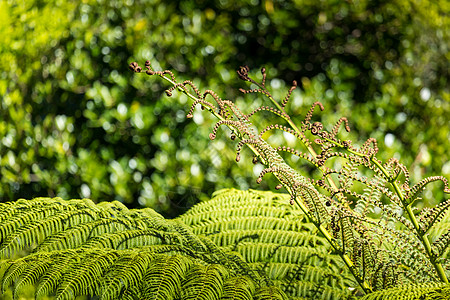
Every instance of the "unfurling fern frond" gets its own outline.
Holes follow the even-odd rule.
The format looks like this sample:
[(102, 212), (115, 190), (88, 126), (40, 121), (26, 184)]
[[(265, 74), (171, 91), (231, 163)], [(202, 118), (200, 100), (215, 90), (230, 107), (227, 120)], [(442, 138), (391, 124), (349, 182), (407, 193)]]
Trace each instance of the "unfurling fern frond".
[[(245, 94), (254, 94), (268, 100), (271, 106), (259, 106), (246, 115), (231, 101), (222, 99), (209, 89), (202, 94), (192, 83), (178, 83), (171, 71), (154, 71), (148, 60), (145, 64), (145, 71), (135, 63), (130, 64), (130, 69), (136, 72), (159, 76), (173, 86), (166, 91), (169, 97), (174, 90), (178, 90), (194, 101), (187, 116), (191, 117), (196, 104), (201, 103), (203, 108), (215, 116), (218, 120), (210, 135), (211, 140), (216, 138), (219, 128), (226, 125), (232, 132), (232, 140), (238, 139), (236, 161), (240, 161), (244, 145), (254, 153), (254, 160), (265, 166), (256, 180), (260, 184), (266, 174), (271, 173), (281, 182), (275, 189), (285, 188), (290, 195), (289, 203), (300, 207), (305, 216), (323, 236), (334, 252), (339, 255), (354, 278), (365, 293), (413, 282), (434, 282), (439, 280), (448, 284), (448, 272), (443, 268), (447, 265), (445, 256), (450, 234), (444, 233), (435, 241), (430, 241), (427, 230), (441, 218), (441, 213), (432, 212), (436, 219), (419, 223), (413, 207), (417, 194), (431, 181), (442, 180), (445, 185), (444, 192), (449, 192), (446, 179), (441, 176), (427, 178), (410, 188), (408, 169), (393, 157), (384, 163), (377, 158), (378, 144), (374, 138), (369, 138), (359, 147), (353, 146), (351, 141), (338, 139), (337, 133), (344, 122), (346, 131), (350, 130), (347, 118), (341, 118), (329, 133), (322, 123), (312, 121), (312, 115), (317, 105), (324, 111), (324, 106), (319, 102), (315, 102), (299, 125), (286, 111), (286, 105), (297, 84), (294, 82), (285, 99), (277, 101), (265, 86), (266, 74), (263, 68), (261, 83), (249, 76), (249, 67), (242, 67), (237, 71), (239, 78), (255, 85), (248, 89), (239, 89)], [(271, 221), (266, 224), (274, 227), (266, 230), (240, 230), (239, 235), (233, 232), (233, 226), (238, 227), (233, 214), (243, 214), (229, 209), (231, 216), (219, 225), (209, 226), (210, 220), (206, 219), (196, 224), (194, 215), (188, 216), (188, 222), (206, 233), (216, 242), (242, 252), (246, 258), (259, 259), (262, 252), (252, 253), (252, 249), (241, 246), (247, 244), (268, 243), (272, 232), (276, 231), (273, 247), (266, 245), (260, 247), (267, 253), (285, 253), (292, 251), (282, 246), (287, 243), (289, 247), (299, 247), (293, 241), (302, 242), (308, 239), (298, 234), (279, 229), (286, 225)], [(278, 145), (273, 147), (264, 137), (269, 130), (279, 129), (295, 137), (300, 150)], [(305, 177), (288, 165), (280, 153), (287, 152), (302, 158), (314, 168), (317, 173)], [(258, 113), (269, 114), (278, 121), (254, 120)], [(256, 224), (264, 229), (264, 224), (256, 218), (246, 224)], [(208, 218), (227, 216), (222, 212), (212, 212)], [(204, 100), (206, 95), (211, 95), (214, 100), (214, 104)], [(309, 255), (297, 253), (303, 259)], [(313, 291), (316, 295), (322, 286)], [(195, 94), (191, 94), (188, 88), (194, 90)], [(279, 254), (270, 254), (271, 258)], [(336, 164), (331, 163), (336, 158)]]
[(432, 208), (424, 208), (418, 217), (420, 224), (423, 233), (427, 233), (429, 231), (433, 231), (429, 233), (434, 236), (439, 236), (443, 233), (449, 230), (450, 226), (440, 226), (439, 223), (442, 222), (450, 224), (449, 214), (448, 214), (450, 206), (450, 200), (446, 200), (448, 201), (443, 202)]

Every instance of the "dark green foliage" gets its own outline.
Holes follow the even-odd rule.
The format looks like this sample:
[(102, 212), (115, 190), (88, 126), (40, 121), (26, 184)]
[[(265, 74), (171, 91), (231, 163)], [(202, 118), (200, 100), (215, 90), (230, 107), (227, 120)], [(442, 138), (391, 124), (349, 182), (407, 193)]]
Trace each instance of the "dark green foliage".
[[(0, 9), (0, 93), (2, 100), (0, 114), (0, 194), (2, 201), (39, 196), (59, 196), (65, 199), (87, 197), (97, 200), (119, 200), (134, 206), (145, 206), (175, 216), (222, 187), (256, 188), (249, 169), (230, 163), (233, 152), (221, 143), (210, 143), (207, 138), (208, 126), (198, 128), (184, 119), (184, 97), (170, 102), (143, 101), (143, 93), (156, 100), (163, 91), (162, 85), (137, 78), (130, 82), (125, 64), (133, 60), (142, 61), (150, 57), (157, 68), (159, 64), (183, 73), (201, 86), (207, 86), (232, 100), (238, 95), (232, 71), (244, 63), (256, 68), (265, 66), (269, 75), (282, 80), (268, 81), (268, 85), (281, 88), (296, 78), (300, 91), (293, 91), (293, 103), (287, 103), (294, 115), (301, 115), (306, 107), (319, 100), (337, 115), (350, 116), (360, 141), (372, 136), (383, 142), (387, 133), (387, 145), (380, 154), (383, 160), (396, 156), (411, 168), (413, 182), (438, 172), (449, 176), (448, 127), (450, 111), (448, 63), (449, 20), (446, 0), (417, 2), (408, 0), (380, 1), (262, 1), (171, 1), (153, 0), (117, 1), (40, 1), (1, 1)], [(431, 184), (423, 196), (425, 206), (434, 206), (442, 193)], [(331, 113), (315, 117), (325, 125), (336, 121)], [(198, 123), (209, 121), (195, 117)], [(263, 189), (270, 185), (263, 181)]]

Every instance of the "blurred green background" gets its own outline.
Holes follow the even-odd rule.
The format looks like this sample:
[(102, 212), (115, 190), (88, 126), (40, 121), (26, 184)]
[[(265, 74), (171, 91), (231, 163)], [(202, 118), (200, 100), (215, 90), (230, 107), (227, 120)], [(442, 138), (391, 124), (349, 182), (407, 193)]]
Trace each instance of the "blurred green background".
[[(88, 0), (78, 1), (2, 0), (0, 4), (0, 195), (2, 201), (39, 196), (59, 196), (65, 198), (89, 197), (96, 201), (121, 200), (130, 207), (152, 207), (168, 216), (178, 215), (197, 202), (210, 196), (214, 190), (225, 187), (269, 189), (275, 185), (270, 179), (257, 186), (255, 176), (261, 169), (245, 159), (238, 164), (234, 160), (235, 142), (230, 142), (224, 129), (212, 143), (207, 137), (214, 123), (212, 116), (196, 111), (193, 122), (184, 117), (191, 102), (178, 94), (171, 98), (165, 97), (166, 84), (154, 78), (130, 72), (127, 67), (132, 60), (143, 64), (148, 58), (155, 69), (173, 69), (179, 79), (192, 79), (202, 89), (213, 89), (223, 98), (237, 100), (240, 107), (264, 103), (251, 95), (244, 98), (237, 89), (248, 86), (236, 78), (235, 71), (241, 65), (249, 65), (255, 75), (263, 65), (268, 71), (268, 84), (277, 98), (282, 99), (294, 78), (300, 86), (293, 95), (289, 110), (301, 119), (314, 101), (321, 100), (327, 109), (313, 118), (323, 122), (328, 130), (342, 116), (348, 116), (352, 130), (346, 137), (361, 142), (371, 136), (378, 139), (381, 159), (398, 158), (411, 170), (413, 183), (428, 175), (450, 175), (450, 81), (449, 66), (450, 2), (443, 0), (408, 0), (374, 1), (365, 0), (231, 1)], [(442, 185), (436, 184), (423, 195), (432, 206), (442, 199)]]

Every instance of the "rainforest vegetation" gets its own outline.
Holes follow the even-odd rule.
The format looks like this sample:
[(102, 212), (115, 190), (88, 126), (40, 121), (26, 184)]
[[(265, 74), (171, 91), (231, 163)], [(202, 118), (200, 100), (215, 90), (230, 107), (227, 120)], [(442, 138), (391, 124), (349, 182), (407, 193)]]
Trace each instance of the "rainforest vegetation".
[(52, 1), (0, 2), (0, 94), (2, 98), (0, 114), (0, 291), (7, 297), (47, 297), (71, 299), (77, 295), (96, 295), (103, 299), (191, 299), (340, 299), (344, 298), (389, 299), (400, 293), (409, 299), (444, 299), (448, 298), (449, 190), (447, 179), (450, 175), (449, 6), (446, 1), (397, 0), (384, 3), (369, 1), (100, 1)]

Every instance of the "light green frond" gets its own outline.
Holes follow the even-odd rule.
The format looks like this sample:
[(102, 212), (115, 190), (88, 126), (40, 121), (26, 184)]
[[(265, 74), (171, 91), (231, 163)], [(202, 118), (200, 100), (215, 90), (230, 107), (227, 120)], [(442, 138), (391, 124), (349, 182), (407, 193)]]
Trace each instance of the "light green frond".
[(404, 285), (397, 287), (384, 290), (369, 294), (361, 298), (361, 300), (389, 300), (393, 299), (412, 300), (420, 300), (424, 299), (431, 300), (442, 300), (449, 299), (450, 295), (450, 284), (428, 282), (430, 283), (418, 284)]
[(256, 300), (261, 300), (265, 299), (269, 300), (277, 300), (286, 299), (286, 294), (278, 289), (274, 286), (270, 286), (272, 287), (262, 287), (260, 288), (256, 291), (253, 299)]
[[(349, 287), (356, 287), (357, 284), (349, 273), (343, 272), (342, 260), (339, 256), (330, 254), (330, 249), (325, 239), (318, 235), (314, 225), (308, 222), (299, 206), (289, 204), (289, 196), (275, 193), (250, 190), (244, 192), (232, 189), (217, 191), (214, 198), (196, 206), (178, 218), (191, 226), (195, 233), (205, 235), (218, 245), (232, 251), (237, 251), (253, 270), (262, 271), (290, 297), (307, 298), (312, 294), (309, 288), (316, 290), (318, 288), (333, 299), (340, 299), (342, 295), (350, 295)], [(321, 281), (324, 276), (329, 279)]]
[(176, 299), (180, 293), (182, 286), (181, 282), (192, 265), (191, 261), (185, 257), (178, 255), (174, 256), (161, 256), (156, 259), (151, 261), (148, 266), (148, 270), (145, 275), (142, 281), (143, 282), (142, 289), (142, 297), (146, 299), (168, 299), (166, 300)]
[(116, 232), (121, 232), (130, 228), (130, 225), (126, 225), (114, 218), (110, 218), (106, 219), (100, 219), (90, 222), (84, 223), (60, 232), (49, 237), (42, 242), (36, 250), (37, 251), (50, 251), (60, 249), (66, 249), (77, 248), (86, 243), (86, 241), (94, 237)]
[(112, 250), (104, 250), (96, 249), (96, 251), (91, 251), (89, 255), (84, 255), (84, 259), (77, 261), (71, 265), (71, 269), (65, 274), (57, 290), (57, 300), (72, 299), (74, 295), (80, 295), (95, 294), (95, 284), (102, 278), (104, 273), (112, 267), (118, 258), (119, 253)]
[(21, 259), (11, 261), (1, 279), (3, 291), (13, 285), (15, 296), (20, 295), (21, 289), (31, 285), (37, 285), (36, 292), (36, 298), (42, 298), (47, 295), (55, 294), (57, 299), (73, 299), (78, 295), (97, 295), (102, 299), (116, 299), (129, 297), (133, 299), (209, 299), (244, 299), (253, 297), (260, 283), (247, 276), (235, 275), (235, 271), (219, 264), (208, 264), (188, 255), (178, 254), (154, 254), (151, 248), (139, 248), (123, 250), (79, 248), (31, 254)]
[(240, 276), (238, 277), (232, 277), (226, 280), (223, 286), (223, 294), (221, 298), (223, 300), (253, 300), (253, 294), (255, 290), (255, 286), (251, 280), (246, 276)]
[(139, 287), (150, 262), (155, 256), (151, 251), (146, 252), (142, 251), (133, 251), (123, 251), (116, 261), (113, 268), (104, 276), (98, 284), (98, 287), (96, 293), (103, 300), (110, 300), (119, 299), (122, 293), (127, 291), (131, 295), (138, 292), (132, 292), (134, 287)]
[(312, 236), (305, 232), (274, 230), (244, 230), (238, 230), (218, 232), (208, 235), (208, 237), (218, 245), (234, 245), (244, 239), (247, 241), (252, 237), (258, 237), (251, 239), (263, 243), (273, 243), (281, 245), (293, 246), (312, 245), (323, 245), (323, 240), (316, 236)]
[(223, 293), (223, 289), (224, 281), (228, 278), (229, 274), (226, 268), (220, 265), (212, 265), (204, 266), (198, 265), (192, 267), (188, 272), (183, 283), (183, 288), (181, 291), (181, 299), (203, 300), (204, 299), (220, 299)]
[(332, 257), (328, 258), (329, 254), (326, 247), (311, 247), (310, 245), (304, 246), (295, 246), (295, 247), (287, 245), (272, 243), (262, 243), (255, 241), (254, 243), (250, 242), (240, 243), (235, 250), (241, 254), (245, 261), (250, 263), (257, 262), (280, 262), (295, 265), (301, 264), (303, 262), (307, 262), (314, 265), (315, 263), (326, 260), (337, 259), (337, 257)]
[[(96, 205), (87, 199), (65, 201), (58, 198), (52, 199), (42, 198), (32, 200), (28, 203), (21, 201), (8, 205), (8, 214), (15, 215), (15, 223), (3, 229), (0, 247), (3, 256), (12, 259), (2, 263), (1, 281), (3, 289), (13, 287), (14, 294), (17, 298), (21, 291), (31, 285), (36, 286), (36, 297), (41, 298), (47, 295), (55, 294), (58, 299), (72, 299), (77, 295), (97, 295), (103, 299), (132, 298), (176, 299), (180, 297), (188, 299), (243, 299), (255, 296), (256, 291), (269, 284), (266, 288), (270, 293), (259, 293), (259, 298), (266, 294), (269, 299), (280, 297), (284, 294), (270, 285), (270, 281), (258, 275), (258, 270), (252, 270), (242, 257), (227, 246), (221, 247), (208, 237), (193, 231), (181, 218), (176, 220), (166, 220), (152, 210), (129, 210), (117, 203), (112, 203)], [(285, 236), (281, 241), (294, 240), (288, 235), (299, 235), (289, 229), (301, 230), (302, 226), (299, 222), (284, 222), (273, 217), (271, 227), (278, 226)], [(257, 228), (260, 221), (254, 218), (243, 222), (245, 226)], [(268, 227), (262, 237), (267, 236), (267, 240), (274, 240)], [(239, 227), (239, 220), (235, 219), (228, 228)], [(271, 207), (263, 207), (269, 215), (273, 215), (270, 211)], [(23, 245), (33, 245), (33, 249), (28, 249)], [(22, 212), (14, 212), (14, 205)], [(20, 259), (13, 259), (19, 255), (26, 255)], [(23, 250), (35, 252), (27, 255)], [(279, 215), (287, 215), (282, 209)], [(253, 203), (256, 212), (258, 205)], [(35, 207), (38, 213), (33, 213)], [(237, 238), (230, 237), (230, 241)]]
[[(349, 297), (349, 290), (339, 290), (330, 286), (320, 281), (297, 281), (290, 283), (288, 287), (284, 281), (274, 281), (274, 285), (278, 286), (288, 294), (291, 299), (305, 299), (324, 300), (341, 299), (345, 299)], [(329, 279), (327, 277), (323, 277), (323, 280), (327, 281)]]

